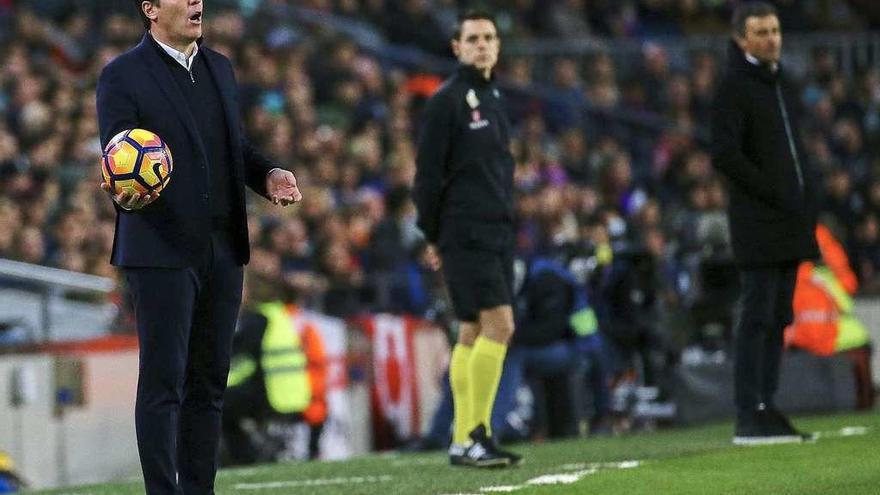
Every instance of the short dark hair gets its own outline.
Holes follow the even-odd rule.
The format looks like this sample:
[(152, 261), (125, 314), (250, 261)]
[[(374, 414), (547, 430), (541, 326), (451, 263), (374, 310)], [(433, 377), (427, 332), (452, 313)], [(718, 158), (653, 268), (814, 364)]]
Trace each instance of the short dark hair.
[(134, 0), (139, 16), (144, 26), (145, 30), (150, 30), (151, 24), (150, 20), (144, 13), (142, 8), (142, 4), (144, 1), (148, 1), (156, 5), (159, 5), (161, 0)]
[(732, 18), (732, 26), (735, 34), (741, 37), (746, 36), (746, 22), (749, 17), (764, 17), (772, 15), (778, 16), (776, 7), (768, 3), (759, 1), (750, 1), (738, 5), (734, 11)]
[(477, 10), (471, 10), (459, 15), (457, 23), (453, 35), (453, 39), (458, 40), (460, 39), (462, 32), (462, 26), (465, 21), (472, 20), (486, 20), (491, 21), (497, 32), (497, 24), (493, 15), (485, 11)]

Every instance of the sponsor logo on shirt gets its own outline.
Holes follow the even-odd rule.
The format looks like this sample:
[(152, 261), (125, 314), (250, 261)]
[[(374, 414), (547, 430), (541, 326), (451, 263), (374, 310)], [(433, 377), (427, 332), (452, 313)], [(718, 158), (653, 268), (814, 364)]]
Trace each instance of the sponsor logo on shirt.
[(472, 130), (477, 130), (488, 126), (490, 122), (486, 119), (482, 119), (479, 110), (476, 109), (471, 112), (472, 120), (469, 124), (469, 128)]

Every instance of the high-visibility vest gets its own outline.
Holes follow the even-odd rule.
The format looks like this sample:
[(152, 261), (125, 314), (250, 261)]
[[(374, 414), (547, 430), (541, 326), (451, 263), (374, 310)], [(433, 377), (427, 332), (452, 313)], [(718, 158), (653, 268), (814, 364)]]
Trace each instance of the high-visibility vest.
[(306, 368), (306, 357), (301, 347), (299, 334), (292, 327), (292, 321), (284, 305), (280, 303), (268, 303), (260, 305), (260, 311), (267, 319), (267, 326), (262, 341), (261, 366), (263, 370), (265, 386), (268, 402), (275, 411), (281, 413), (301, 412), (307, 408), (311, 400), (311, 390)]
[[(306, 366), (306, 356), (302, 349), (299, 334), (294, 328), (292, 318), (282, 303), (265, 303), (258, 308), (268, 321), (262, 335), (260, 365), (263, 371), (263, 378), (268, 402), (274, 411), (285, 414), (305, 411), (311, 401), (312, 393)], [(248, 355), (233, 357), (227, 382), (228, 387), (239, 386), (257, 372), (257, 362)]]
[(785, 338), (788, 345), (804, 349), (818, 355), (824, 356), (862, 346), (869, 342), (869, 336), (865, 327), (851, 314), (854, 304), (853, 300), (830, 268), (803, 261), (800, 267), (793, 303), (794, 313), (794, 322), (785, 329)]
[(838, 352), (860, 347), (869, 343), (869, 334), (863, 324), (852, 314), (854, 303), (851, 295), (856, 292), (858, 285), (857, 278), (850, 268), (848, 259), (843, 248), (828, 229), (820, 224), (816, 229), (816, 236), (822, 257), (822, 264), (818, 265), (810, 261), (802, 262), (799, 268), (793, 300), (794, 320), (785, 330), (785, 340), (787, 345), (807, 350), (815, 354), (825, 356)]

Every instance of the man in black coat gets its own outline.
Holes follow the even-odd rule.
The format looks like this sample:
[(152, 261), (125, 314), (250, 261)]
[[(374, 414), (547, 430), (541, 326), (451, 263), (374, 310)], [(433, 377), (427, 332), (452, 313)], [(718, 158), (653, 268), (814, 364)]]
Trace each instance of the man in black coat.
[(729, 68), (716, 96), (712, 118), (713, 158), (716, 167), (728, 180), (730, 224), (734, 253), (741, 270), (742, 297), (735, 337), (735, 398), (737, 417), (734, 444), (750, 444), (801, 441), (805, 439), (774, 406), (773, 397), (777, 388), (779, 367), (783, 345), (783, 329), (792, 319), (792, 301), (798, 263), (819, 256), (814, 234), (816, 219), (816, 181), (809, 168), (796, 129), (800, 112), (796, 90), (785, 76), (780, 60), (782, 36), (775, 8), (759, 1), (739, 5), (733, 16), (734, 35), (729, 52)]
[(174, 172), (162, 195), (114, 194), (117, 218), (111, 262), (122, 269), (132, 297), (140, 342), (139, 377), (135, 412), (138, 449), (148, 495), (213, 494), (223, 397), (229, 366), (233, 331), (241, 298), (242, 266), (249, 260), (244, 185), (277, 203), (288, 204), (302, 199), (292, 172), (276, 167), (252, 148), (241, 132), (234, 74), (228, 58), (201, 45), (202, 1), (194, 0), (135, 1), (147, 31), (140, 44), (111, 61), (103, 70), (97, 86), (97, 108), (102, 144), (124, 129), (143, 128), (152, 131), (167, 143), (174, 158)]

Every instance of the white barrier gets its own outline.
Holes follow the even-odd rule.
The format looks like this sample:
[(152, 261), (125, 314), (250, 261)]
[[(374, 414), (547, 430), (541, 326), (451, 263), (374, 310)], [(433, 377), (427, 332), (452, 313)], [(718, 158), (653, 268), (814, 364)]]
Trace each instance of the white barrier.
[(138, 475), (139, 467), (134, 436), (133, 402), (137, 371), (137, 351), (82, 354), (72, 358), (81, 362), (83, 373), (83, 405), (60, 408), (56, 406), (58, 360), (70, 361), (71, 356), (59, 357), (46, 354), (4, 356), (0, 361), (0, 447), (11, 455), (21, 475), (35, 488), (40, 488), (105, 481), (109, 479), (119, 479)]
[(860, 298), (855, 300), (854, 313), (865, 326), (870, 334), (873, 351), (871, 366), (873, 379), (876, 386), (880, 385), (880, 298)]

